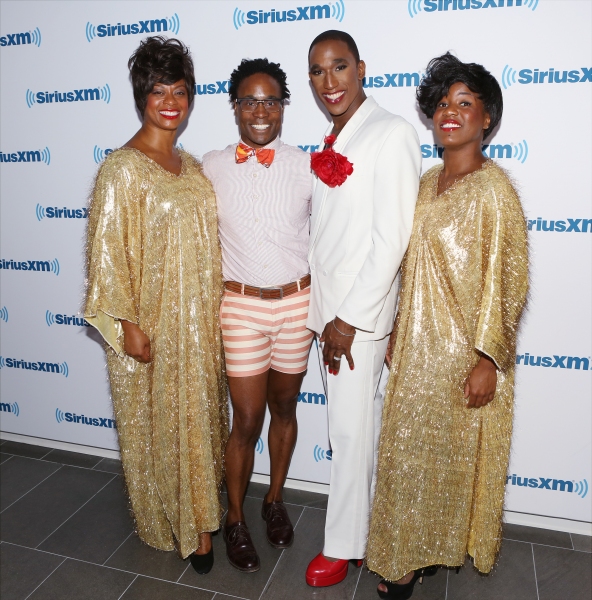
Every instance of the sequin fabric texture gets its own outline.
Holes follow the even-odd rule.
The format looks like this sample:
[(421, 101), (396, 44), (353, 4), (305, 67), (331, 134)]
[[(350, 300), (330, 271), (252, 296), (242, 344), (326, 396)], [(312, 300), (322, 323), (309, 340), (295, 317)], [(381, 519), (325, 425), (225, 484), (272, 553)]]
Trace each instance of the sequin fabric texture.
[[(411, 571), (431, 565), (462, 566), (468, 552), (478, 570), (487, 574), (494, 565), (501, 541), (501, 522), (512, 429), (515, 350), (517, 329), (528, 291), (528, 258), (526, 222), (519, 199), (506, 173), (492, 161), (486, 161), (480, 169), (464, 177), (437, 197), (437, 184), (442, 165), (429, 170), (422, 178), (410, 244), (402, 266), (402, 283), (391, 371), (385, 398), (375, 495), (367, 551), (367, 567), (393, 582)], [(479, 351), (493, 359), (498, 367), (496, 395), (491, 403), (479, 409), (468, 409), (463, 396), (465, 381), (480, 357)]]
[[(182, 169), (178, 176), (167, 171), (138, 150), (122, 148), (109, 155), (97, 174), (90, 207), (87, 247), (87, 295), (85, 318), (100, 331), (106, 341), (107, 361), (125, 479), (138, 534), (148, 545), (163, 550), (177, 549), (183, 558), (197, 550), (199, 533), (218, 529), (223, 512), (220, 502), (220, 490), (223, 474), (223, 452), (228, 434), (227, 392), (218, 312), (222, 293), (221, 258), (217, 232), (216, 201), (212, 186), (202, 172), (201, 165), (189, 154), (181, 151)], [(152, 362), (143, 365), (123, 353), (123, 333), (119, 319), (136, 323), (150, 337)]]

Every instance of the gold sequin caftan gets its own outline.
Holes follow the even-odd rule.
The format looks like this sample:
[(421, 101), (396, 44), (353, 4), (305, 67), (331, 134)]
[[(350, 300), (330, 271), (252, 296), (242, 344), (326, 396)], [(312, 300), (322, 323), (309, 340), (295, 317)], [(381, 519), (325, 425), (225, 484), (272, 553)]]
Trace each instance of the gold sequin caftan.
[[(106, 339), (107, 363), (124, 473), (138, 535), (149, 545), (162, 550), (177, 549), (183, 558), (198, 549), (200, 533), (218, 529), (223, 512), (219, 496), (223, 473), (223, 453), (228, 433), (227, 395), (218, 313), (222, 290), (221, 257), (217, 232), (216, 200), (211, 184), (203, 174), (201, 166), (190, 154), (181, 151), (182, 167), (180, 175), (173, 175), (136, 149), (122, 148), (109, 155), (98, 172), (90, 205), (87, 247), (87, 295), (85, 317)], [(137, 324), (150, 339), (152, 361), (145, 365), (123, 353), (123, 332), (120, 319)]]
[[(468, 175), (437, 197), (438, 176), (443, 166), (434, 167), (422, 177), (410, 244), (402, 265), (402, 281), (391, 370), (385, 397), (376, 484), (367, 551), (367, 567), (393, 582), (413, 570), (432, 565), (462, 566), (468, 551), (477, 569), (485, 574), (492, 570), (501, 541), (501, 522), (512, 429), (516, 332), (528, 289), (527, 226), (518, 196), (504, 171), (492, 161), (486, 161), (480, 169)], [(464, 382), (483, 354), (493, 359), (498, 368), (496, 393), (492, 402), (479, 409), (466, 409)]]

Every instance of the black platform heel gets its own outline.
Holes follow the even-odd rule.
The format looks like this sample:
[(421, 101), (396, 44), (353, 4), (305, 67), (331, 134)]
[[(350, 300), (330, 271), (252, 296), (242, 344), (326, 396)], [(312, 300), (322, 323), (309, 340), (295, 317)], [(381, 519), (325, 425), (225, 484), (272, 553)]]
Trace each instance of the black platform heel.
[(379, 597), (384, 600), (407, 600), (411, 598), (413, 593), (414, 587), (417, 581), (422, 585), (424, 577), (434, 576), (437, 572), (438, 566), (435, 565), (416, 570), (411, 580), (405, 584), (400, 584), (389, 582), (384, 579), (379, 583), (387, 587), (387, 592), (377, 590)]
[(210, 572), (213, 566), (214, 562), (214, 558), (213, 545), (209, 552), (203, 555), (198, 555), (194, 553), (190, 555), (190, 561), (193, 568), (198, 574), (206, 574)]

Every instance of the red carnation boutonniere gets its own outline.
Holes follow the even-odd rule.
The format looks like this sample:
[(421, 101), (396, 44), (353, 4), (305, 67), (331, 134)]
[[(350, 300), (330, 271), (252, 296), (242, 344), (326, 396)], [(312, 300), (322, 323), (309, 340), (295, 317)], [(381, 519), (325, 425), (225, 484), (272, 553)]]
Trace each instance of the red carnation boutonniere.
[(328, 147), (321, 152), (314, 152), (311, 156), (311, 168), (318, 178), (331, 188), (342, 185), (349, 175), (353, 174), (353, 164), (343, 155), (334, 151), (333, 146), (336, 140), (336, 135), (329, 135), (323, 140)]

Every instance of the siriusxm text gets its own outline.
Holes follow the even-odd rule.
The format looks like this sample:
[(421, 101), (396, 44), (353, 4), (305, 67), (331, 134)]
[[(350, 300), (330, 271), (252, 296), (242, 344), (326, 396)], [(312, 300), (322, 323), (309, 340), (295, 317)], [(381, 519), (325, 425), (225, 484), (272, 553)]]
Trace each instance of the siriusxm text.
[(363, 80), (363, 88), (402, 87), (417, 87), (420, 82), (420, 75), (417, 71), (410, 73), (393, 73), (377, 76), (365, 77)]
[(282, 11), (274, 9), (270, 11), (256, 10), (246, 12), (246, 22), (251, 25), (258, 24), (287, 22), (300, 21), (304, 20), (327, 19), (331, 17), (331, 9), (329, 4), (322, 5), (298, 7), (292, 10), (286, 10)]
[(60, 374), (61, 372), (59, 363), (51, 363), (39, 361), (26, 361), (23, 359), (18, 360), (14, 358), (5, 358), (3, 366), (16, 369), (21, 369)]
[(44, 217), (49, 218), (81, 219), (85, 219), (88, 218), (88, 209), (84, 207), (77, 209), (69, 209), (66, 207), (61, 208), (55, 207), (44, 207)]
[(8, 34), (5, 36), (0, 36), (0, 47), (13, 46), (24, 45), (33, 43), (32, 37), (30, 32), (26, 32), (22, 33)]
[(523, 0), (423, 0), (423, 11), (428, 12), (455, 10), (484, 9), (491, 8), (518, 7), (522, 7)]
[(547, 71), (542, 71), (538, 69), (523, 69), (518, 72), (518, 83), (523, 84), (561, 83), (592, 82), (592, 68), (583, 67), (575, 70), (556, 70), (552, 67)]
[(527, 353), (516, 356), (516, 365), (539, 367), (568, 369), (585, 370), (590, 370), (590, 357), (560, 356), (561, 355), (546, 356), (536, 356)]
[(326, 405), (326, 398), (324, 394), (310, 393), (302, 392), (299, 393), (298, 402), (302, 402), (304, 403)]
[(78, 415), (74, 413), (66, 412), (63, 415), (63, 420), (69, 423), (75, 423), (100, 427), (112, 428), (116, 428), (116, 423), (114, 419), (97, 417), (99, 418), (86, 417), (85, 415)]
[(92, 327), (83, 317), (78, 317), (74, 315), (69, 316), (65, 314), (54, 314), (53, 317), (53, 323), (60, 325), (81, 326)]
[(0, 268), (8, 270), (36, 271), (41, 272), (43, 271), (52, 272), (50, 261), (29, 260), (25, 261), (19, 261), (0, 259)]
[(536, 478), (522, 477), (518, 477), (514, 474), (507, 476), (507, 484), (518, 486), (550, 490), (568, 492), (572, 493), (574, 490), (574, 482), (572, 481), (540, 477)]
[[(485, 156), (495, 159), (512, 158), (515, 153), (511, 144), (484, 144), (482, 147), (482, 151)], [(423, 144), (420, 146), (423, 158), (442, 158), (444, 151), (444, 147), (436, 144)]]
[(544, 220), (540, 217), (536, 219), (529, 219), (527, 222), (529, 232), (530, 231), (559, 232), (588, 232), (592, 233), (592, 219), (580, 219), (570, 218), (563, 220)]
[(24, 151), (19, 151), (12, 153), (4, 153), (0, 152), (0, 162), (4, 163), (31, 162), (43, 162), (42, 151), (38, 150), (26, 150)]
[(43, 92), (37, 92), (35, 95), (36, 102), (40, 104), (58, 102), (95, 101), (101, 100), (101, 93), (99, 88), (88, 88), (86, 89), (78, 89), (67, 92), (60, 92), (56, 91), (52, 92), (47, 91)]
[(126, 24), (117, 23), (116, 25), (106, 24), (101, 24), (96, 27), (96, 34), (98, 38), (126, 35), (132, 35), (148, 33), (163, 32), (168, 31), (167, 19), (163, 18), (161, 19), (145, 20), (141, 20), (136, 23)]

